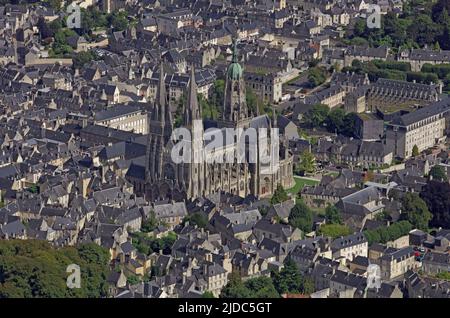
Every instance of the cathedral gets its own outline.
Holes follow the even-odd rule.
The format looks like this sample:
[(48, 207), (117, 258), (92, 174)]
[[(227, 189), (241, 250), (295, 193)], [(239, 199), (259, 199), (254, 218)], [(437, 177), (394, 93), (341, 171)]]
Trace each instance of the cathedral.
[[(244, 197), (251, 195), (261, 198), (271, 196), (279, 184), (286, 189), (294, 186), (293, 173), (293, 158), (288, 149), (288, 142), (281, 136), (274, 136), (270, 134), (272, 128), (276, 127), (276, 116), (274, 111), (272, 119), (266, 114), (260, 115), (257, 110), (248, 109), (246, 101), (246, 91), (242, 67), (238, 62), (236, 43), (233, 49), (232, 60), (226, 71), (225, 88), (223, 106), (220, 119), (207, 123), (208, 127), (204, 127), (201, 110), (197, 98), (197, 87), (192, 66), (187, 95), (186, 105), (184, 105), (182, 126), (190, 131), (193, 137), (189, 142), (193, 150), (187, 156), (193, 156), (207, 156), (210, 160), (192, 160), (188, 162), (175, 163), (171, 155), (177, 140), (173, 137), (174, 127), (164, 80), (164, 71), (162, 65), (155, 101), (149, 117), (149, 124), (145, 165), (132, 164), (127, 174), (127, 178), (134, 186), (136, 192), (144, 195), (148, 200), (173, 199), (193, 199), (222, 191)], [(267, 133), (258, 133), (256, 140), (250, 141), (246, 139), (244, 157), (248, 159), (253, 147), (254, 160), (239, 160), (234, 159), (217, 161), (210, 158), (237, 158), (240, 145), (236, 137), (228, 138), (229, 131), (249, 130), (249, 127), (258, 132), (262, 131)], [(260, 154), (263, 143), (276, 151), (277, 165), (275, 170), (272, 164), (262, 160)], [(206, 154), (204, 149), (208, 148), (208, 141), (217, 137), (217, 131), (223, 141), (219, 147), (215, 147)], [(212, 127), (215, 137), (208, 136)]]

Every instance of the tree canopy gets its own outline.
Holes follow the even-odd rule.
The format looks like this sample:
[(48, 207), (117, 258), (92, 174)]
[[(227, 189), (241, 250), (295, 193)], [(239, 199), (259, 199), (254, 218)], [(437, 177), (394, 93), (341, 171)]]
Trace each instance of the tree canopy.
[(323, 126), (327, 118), (329, 112), (329, 108), (327, 105), (319, 104), (315, 104), (312, 108), (305, 113), (304, 118), (305, 123), (311, 127), (318, 127)]
[(325, 214), (326, 222), (332, 224), (340, 224), (342, 223), (341, 214), (338, 208), (334, 205), (328, 205), (325, 210)]
[(430, 225), (437, 227), (450, 228), (450, 184), (447, 182), (441, 182), (434, 180), (429, 180), (427, 184), (423, 189), (420, 195), (427, 205), (433, 216)]
[(432, 47), (437, 44), (443, 49), (450, 50), (450, 39), (449, 35), (450, 27), (450, 20), (448, 4), (448, 0), (440, 0), (433, 4), (433, 1), (421, 2), (417, 0), (411, 0), (404, 4), (403, 14), (398, 15), (392, 11), (382, 16), (381, 23), (381, 28), (368, 28), (365, 19), (359, 19), (355, 24), (353, 37), (350, 41), (351, 45), (353, 39), (364, 39), (369, 45), (373, 46), (388, 45), (395, 48), (415, 48), (427, 45)]
[(403, 214), (405, 215), (405, 219), (409, 221), (414, 227), (426, 231), (428, 228), (429, 221), (431, 220), (432, 216), (426, 204), (420, 197), (417, 193), (406, 193), (401, 201), (402, 205)]
[(154, 210), (150, 211), (149, 215), (147, 218), (143, 223), (141, 229), (141, 231), (145, 233), (152, 232), (159, 224), (158, 220), (156, 218), (154, 211), (152, 211)]
[(278, 184), (278, 185), (270, 201), (271, 204), (274, 204), (281, 203), (288, 200), (288, 195), (286, 191), (281, 184)]
[(436, 165), (437, 166), (433, 166), (430, 170), (430, 174), (429, 172), (430, 180), (431, 178), (434, 180), (442, 182), (446, 182), (448, 181), (448, 177), (444, 168), (444, 167)]
[(200, 212), (197, 212), (185, 217), (183, 220), (183, 224), (187, 222), (188, 222), (193, 225), (197, 225), (200, 228), (204, 228), (206, 227), (208, 223), (208, 219), (204, 214)]
[(314, 156), (310, 151), (306, 150), (301, 154), (299, 162), (295, 164), (294, 171), (296, 174), (300, 175), (304, 175), (307, 173), (314, 173), (316, 170), (316, 161)]
[(309, 207), (302, 201), (299, 199), (295, 206), (293, 207), (289, 216), (289, 224), (294, 227), (298, 228), (304, 232), (308, 233), (312, 231), (313, 223), (313, 213)]
[(280, 297), (277, 291), (274, 286), (272, 279), (268, 277), (263, 276), (249, 279), (244, 282), (238, 274), (232, 273), (226, 286), (221, 290), (220, 298), (278, 298)]
[(311, 68), (310, 68), (308, 72), (308, 80), (309, 86), (313, 88), (318, 86), (322, 84), (326, 81), (328, 74), (327, 70), (323, 67), (315, 66)]
[(309, 294), (314, 291), (314, 286), (312, 285), (310, 280), (303, 276), (295, 262), (290, 259), (287, 259), (282, 270), (278, 273), (273, 273), (273, 280), (275, 288), (279, 294), (288, 293), (298, 293)]
[[(83, 297), (96, 298), (107, 296), (107, 284), (106, 280), (109, 273), (109, 252), (104, 248), (92, 243), (84, 244), (74, 247), (53, 248), (48, 242), (35, 240), (0, 240), (0, 298), (26, 298), (30, 297), (59, 298)], [(79, 266), (81, 271), (81, 288), (69, 289), (65, 283), (69, 274), (65, 271), (70, 264), (75, 264)]]
[(377, 228), (372, 230), (367, 230), (363, 232), (368, 241), (369, 246), (374, 243), (380, 243), (384, 244), (390, 241), (400, 238), (400, 237), (408, 234), (413, 228), (412, 224), (406, 220), (396, 222), (389, 226), (385, 226)]

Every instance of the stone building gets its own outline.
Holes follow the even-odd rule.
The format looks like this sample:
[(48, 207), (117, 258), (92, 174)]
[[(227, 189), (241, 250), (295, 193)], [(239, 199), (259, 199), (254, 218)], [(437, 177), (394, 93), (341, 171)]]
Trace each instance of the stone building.
[(383, 111), (384, 108), (389, 108), (393, 105), (401, 106), (403, 108), (420, 105), (424, 105), (438, 100), (441, 93), (439, 85), (432, 84), (430, 85), (396, 80), (392, 80), (383, 78), (379, 78), (376, 82), (372, 84), (366, 95), (366, 110), (375, 111), (378, 109)]
[[(237, 50), (235, 44), (232, 61), (227, 70), (222, 118), (209, 124), (215, 129), (204, 131), (201, 112), (197, 99), (197, 87), (192, 68), (182, 125), (194, 137), (189, 141), (175, 141), (172, 136), (173, 127), (172, 116), (168, 104), (163, 70), (160, 74), (160, 80), (153, 110), (151, 114), (145, 166), (133, 163), (127, 173), (128, 179), (138, 189), (144, 189), (148, 199), (181, 198), (194, 198), (222, 191), (241, 196), (253, 195), (257, 197), (270, 197), (280, 183), (285, 189), (293, 186), (293, 160), (288, 148), (287, 140), (274, 134), (270, 129), (277, 126), (276, 119), (272, 121), (266, 114), (260, 115), (250, 112), (247, 106), (245, 95), (245, 84), (243, 70), (237, 59)], [(180, 163), (174, 163), (171, 154), (178, 142), (186, 146), (187, 151), (182, 153), (184, 160)], [(253, 132), (257, 142), (251, 142), (247, 139)], [(263, 151), (264, 142), (267, 148)]]
[(411, 157), (414, 146), (417, 146), (419, 152), (423, 151), (437, 144), (445, 138), (446, 132), (446, 127), (448, 127), (448, 116), (450, 109), (450, 97), (437, 102), (429, 106), (424, 107), (416, 111), (397, 117), (387, 125), (386, 136), (386, 143), (388, 147), (393, 150), (395, 156), (402, 158), (407, 158)]
[(411, 66), (411, 70), (415, 72), (420, 72), (424, 64), (430, 64), (434, 65), (446, 63), (450, 63), (450, 51), (439, 50), (439, 51), (432, 50), (426, 49), (413, 49), (409, 50), (405, 50), (401, 51), (397, 59), (402, 62), (408, 62)]
[(118, 104), (113, 107), (103, 111), (96, 113), (94, 117), (94, 123), (98, 125), (109, 127), (115, 129), (127, 131), (131, 131), (135, 133), (142, 134), (148, 134), (148, 129), (147, 112), (142, 110), (137, 106), (132, 106), (128, 105)]
[(267, 74), (250, 73), (246, 73), (245, 78), (247, 88), (251, 89), (257, 95), (261, 97), (264, 101), (275, 102), (280, 102), (282, 98), (282, 79), (276, 74), (271, 73)]

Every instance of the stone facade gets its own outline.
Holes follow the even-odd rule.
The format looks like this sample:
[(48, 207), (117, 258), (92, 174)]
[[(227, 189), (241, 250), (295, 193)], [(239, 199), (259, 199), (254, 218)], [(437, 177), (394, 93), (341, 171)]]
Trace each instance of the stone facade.
[[(263, 163), (259, 155), (254, 162), (247, 160), (241, 163), (224, 158), (238, 158), (240, 143), (245, 142), (245, 150), (247, 159), (251, 152), (258, 154), (263, 142), (270, 146), (274, 137), (270, 132), (271, 128), (276, 126), (276, 120), (272, 121), (267, 115), (259, 116), (250, 112), (246, 104), (245, 92), (246, 88), (242, 69), (237, 60), (237, 53), (235, 48), (232, 62), (228, 68), (226, 78), (223, 115), (215, 124), (215, 131), (204, 133), (201, 112), (197, 99), (197, 88), (192, 68), (182, 127), (188, 128), (193, 137), (191, 143), (197, 151), (191, 152), (191, 163), (185, 163), (175, 164), (170, 156), (175, 143), (171, 138), (173, 128), (172, 117), (168, 106), (163, 72), (160, 72), (160, 81), (150, 124), (150, 131), (148, 139), (145, 172), (145, 178), (128, 178), (137, 189), (143, 189), (142, 184), (146, 184), (145, 191), (148, 197), (153, 199), (174, 198), (194, 198), (207, 195), (221, 191), (227, 192), (244, 197), (251, 194), (257, 197), (268, 197), (272, 195), (280, 183), (285, 189), (293, 186), (293, 158), (288, 149), (287, 141), (281, 138), (278, 151), (271, 154), (279, 157), (279, 167)], [(250, 144), (246, 139), (248, 128), (254, 128), (256, 132), (258, 141), (254, 144)], [(215, 140), (223, 137), (225, 142), (221, 145), (213, 148), (208, 146), (208, 140)], [(239, 140), (235, 134), (231, 135), (229, 128), (244, 130)], [(195, 160), (199, 158), (208, 156), (208, 160)], [(266, 129), (268, 133), (261, 133), (262, 129)]]
[(416, 111), (402, 116), (394, 120), (387, 126), (386, 137), (386, 143), (393, 151), (395, 155), (401, 158), (408, 158), (412, 156), (412, 151), (415, 145), (420, 152), (434, 146), (443, 139), (445, 135), (446, 125), (448, 114), (450, 110), (450, 98), (440, 101)]

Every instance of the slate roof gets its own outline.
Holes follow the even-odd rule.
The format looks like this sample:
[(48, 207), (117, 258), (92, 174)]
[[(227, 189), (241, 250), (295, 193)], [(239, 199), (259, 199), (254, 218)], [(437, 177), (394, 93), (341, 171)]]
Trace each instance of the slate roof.
[(367, 240), (363, 233), (356, 233), (346, 236), (335, 239), (331, 244), (331, 247), (333, 251), (334, 251), (361, 244), (367, 243)]
[(154, 206), (154, 210), (156, 218), (177, 217), (175, 216), (182, 217), (183, 217), (187, 215), (187, 211), (186, 206), (184, 202), (175, 202), (173, 203), (155, 204)]
[(134, 114), (142, 112), (141, 108), (135, 105), (130, 105), (118, 104), (105, 110), (98, 112), (94, 115), (95, 120), (98, 121), (112, 120), (112, 119)]
[(435, 102), (428, 106), (426, 106), (417, 110), (396, 118), (391, 122), (392, 125), (407, 126), (420, 121), (434, 116), (447, 114), (450, 110), (450, 96), (439, 101)]

